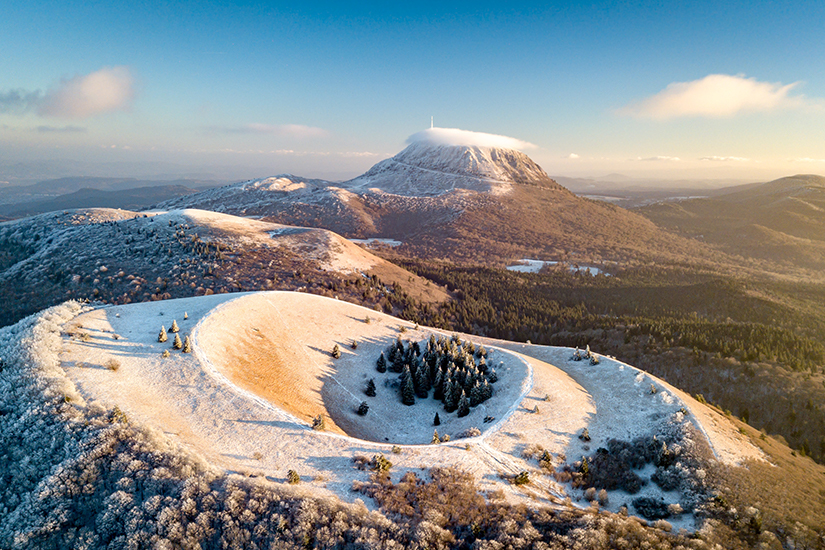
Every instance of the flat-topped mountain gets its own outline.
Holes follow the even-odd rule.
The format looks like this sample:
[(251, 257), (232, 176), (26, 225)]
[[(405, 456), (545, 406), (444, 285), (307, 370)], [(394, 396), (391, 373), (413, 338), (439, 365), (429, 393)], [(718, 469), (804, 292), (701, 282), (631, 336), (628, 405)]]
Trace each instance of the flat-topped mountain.
[(472, 145), (454, 145), (434, 143), (429, 141), (415, 141), (398, 154), (377, 164), (364, 174), (345, 183), (345, 187), (354, 188), (379, 189), (388, 193), (412, 196), (430, 196), (439, 195), (455, 189), (464, 189), (500, 195), (510, 192), (514, 183), (528, 184), (551, 188), (561, 188), (558, 184), (548, 177), (542, 168), (522, 152), (512, 149)]

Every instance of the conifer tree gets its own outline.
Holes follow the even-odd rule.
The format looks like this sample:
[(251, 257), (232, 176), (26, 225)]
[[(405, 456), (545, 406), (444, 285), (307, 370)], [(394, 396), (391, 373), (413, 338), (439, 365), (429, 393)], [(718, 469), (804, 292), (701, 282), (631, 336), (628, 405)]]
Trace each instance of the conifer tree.
[(180, 350), (183, 346), (183, 344), (180, 338), (178, 333), (175, 333), (175, 335), (173, 343), (173, 348), (177, 350)]
[(437, 371), (432, 385), (434, 390), (433, 398), (439, 400), (443, 400), (444, 394), (444, 372), (440, 367)]
[(385, 373), (387, 369), (387, 363), (383, 352), (382, 352), (377, 362), (377, 368), (378, 372), (383, 373)]
[(442, 441), (441, 440), (438, 434), (437, 430), (434, 430), (433, 439), (432, 437), (431, 444), (438, 444)]
[(186, 336), (183, 343), (182, 352), (185, 353), (190, 353), (191, 351), (191, 344), (189, 336)]
[(331, 353), (331, 356), (336, 359), (340, 358), (341, 357), (341, 353), (340, 348), (338, 344), (335, 344)]
[(426, 374), (426, 369), (423, 365), (417, 369), (415, 378), (414, 382), (416, 396), (420, 398), (427, 398), (430, 387), (430, 383), (429, 379)]
[(187, 312), (184, 312), (184, 320), (188, 320), (189, 317)]
[(176, 333), (180, 332), (179, 331), (179, 328), (176, 322), (176, 320), (173, 320), (173, 322), (170, 328), (169, 332)]
[(435, 415), (433, 422), (433, 426), (437, 426), (441, 424), (440, 418), (438, 412), (436, 412)]
[(367, 387), (365, 392), (367, 396), (374, 397), (376, 396), (376, 386), (373, 378), (368, 381)]
[(369, 405), (364, 401), (362, 401), (357, 411), (357, 412), (360, 416), (364, 416), (368, 413), (369, 409)]
[(448, 413), (454, 411), (455, 409), (452, 405), (453, 396), (454, 392), (454, 384), (452, 378), (447, 378), (447, 379), (444, 385), (442, 403), (443, 401), (445, 409)]
[(415, 404), (415, 393), (412, 378), (409, 374), (406, 379), (406, 383), (403, 384), (401, 390), (402, 403), (406, 405), (410, 406)]
[(168, 339), (166, 330), (164, 326), (162, 326), (160, 332), (158, 336), (158, 342), (162, 343), (167, 341)]
[(457, 416), (462, 417), (467, 416), (470, 412), (470, 408), (468, 400), (463, 390), (462, 389), (460, 396), (458, 404), (458, 409)]

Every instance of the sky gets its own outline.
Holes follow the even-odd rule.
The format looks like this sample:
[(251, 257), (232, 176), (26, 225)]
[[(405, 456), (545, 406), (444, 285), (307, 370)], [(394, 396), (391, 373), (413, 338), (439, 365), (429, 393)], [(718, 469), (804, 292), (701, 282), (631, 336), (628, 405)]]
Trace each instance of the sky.
[(404, 148), (409, 137), (429, 127), (433, 116), (434, 126), (511, 137), (552, 176), (597, 177), (615, 172), (636, 178), (684, 179), (691, 178), (765, 180), (798, 173), (825, 173), (825, 2), (714, 2), (666, 1), (501, 3), (475, 2), (359, 3), (279, 2), (4, 0), (0, 28), (0, 174), (0, 181), (46, 172), (50, 175), (189, 175), (237, 180), (283, 173), (331, 179), (349, 179)]

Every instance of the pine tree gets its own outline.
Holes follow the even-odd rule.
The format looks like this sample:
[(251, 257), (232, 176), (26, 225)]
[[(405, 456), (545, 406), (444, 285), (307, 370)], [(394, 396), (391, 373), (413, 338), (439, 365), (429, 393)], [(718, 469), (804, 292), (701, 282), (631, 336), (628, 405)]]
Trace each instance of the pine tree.
[(459, 400), (457, 416), (462, 417), (467, 416), (470, 412), (470, 408), (468, 400), (463, 390), (462, 389)]
[(173, 322), (170, 328), (169, 332), (176, 333), (180, 332), (179, 331), (179, 328), (176, 322), (176, 320), (173, 320)]
[(427, 398), (430, 387), (430, 382), (426, 372), (426, 368), (422, 365), (416, 370), (416, 374), (414, 382), (416, 396), (423, 399)]
[(173, 348), (177, 350), (180, 350), (183, 346), (183, 344), (178, 333), (175, 333), (175, 337), (173, 343)]
[(362, 401), (357, 411), (357, 412), (360, 416), (364, 416), (368, 413), (369, 409), (369, 405), (364, 401)]
[(186, 336), (183, 343), (182, 352), (185, 353), (190, 353), (191, 351), (191, 344), (189, 336)]
[(368, 381), (367, 387), (365, 392), (367, 396), (371, 397), (375, 397), (376, 395), (376, 386), (373, 378)]
[(446, 411), (451, 412), (455, 410), (452, 404), (453, 397), (454, 391), (454, 384), (452, 379), (447, 378), (443, 391), (443, 396), (442, 400)]
[(432, 385), (434, 390), (433, 398), (437, 400), (443, 400), (444, 394), (444, 373), (440, 367), (437, 371)]
[(406, 405), (410, 406), (415, 404), (415, 394), (414, 387), (411, 375), (408, 374), (406, 381), (402, 386), (401, 391), (402, 403)]
[(187, 312), (184, 312), (184, 320), (188, 320), (189, 317)]
[(338, 344), (335, 344), (331, 353), (331, 356), (336, 359), (340, 358), (341, 357), (341, 353), (340, 348)]
[(433, 426), (437, 426), (441, 424), (440, 418), (438, 412), (436, 412), (435, 415), (433, 422)]
[(387, 363), (383, 352), (382, 352), (377, 362), (377, 368), (378, 372), (383, 373), (385, 373), (387, 369)]
[(431, 444), (438, 444), (442, 441), (441, 440), (437, 431), (438, 430), (434, 430), (433, 439), (432, 437)]
[(166, 330), (164, 326), (163, 325), (158, 336), (158, 342), (162, 343), (167, 341), (168, 339)]

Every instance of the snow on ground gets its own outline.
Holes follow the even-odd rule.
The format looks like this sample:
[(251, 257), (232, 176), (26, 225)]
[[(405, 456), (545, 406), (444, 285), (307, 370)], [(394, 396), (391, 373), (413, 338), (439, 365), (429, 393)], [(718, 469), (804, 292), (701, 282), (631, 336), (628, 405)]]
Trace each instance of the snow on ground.
[(367, 239), (348, 239), (352, 242), (365, 245), (369, 247), (378, 244), (383, 244), (392, 247), (396, 247), (402, 245), (402, 241), (386, 238), (371, 238)]
[[(605, 358), (596, 366), (570, 361), (571, 350), (468, 337), (487, 346), (500, 377), (493, 398), (464, 418), (445, 413), (431, 398), (408, 408), (400, 403), (396, 389), (388, 387), (398, 375), (377, 373), (375, 359), (396, 338), (422, 341), (435, 332), (359, 306), (303, 293), (269, 292), (242, 294), (228, 294), (100, 308), (80, 315), (66, 325), (61, 363), (83, 397), (109, 407), (118, 405), (130, 419), (155, 426), (217, 465), (231, 471), (250, 472), (283, 482), (289, 469), (295, 469), (314, 490), (332, 492), (349, 501), (364, 496), (351, 491), (353, 480), (366, 480), (368, 473), (353, 468), (352, 456), (383, 453), (395, 464), (393, 472), (453, 464), (474, 474), (483, 489), (503, 489), (510, 500), (551, 500), (578, 495), (537, 470), (536, 462), (521, 457), (528, 445), (541, 445), (559, 462), (566, 456), (572, 462), (613, 438), (624, 439), (653, 434), (681, 407), (689, 409), (688, 421), (699, 422), (719, 458), (732, 463), (759, 453), (721, 419), (716, 419), (702, 406), (662, 382), (627, 365)], [(172, 334), (165, 344), (156, 341), (162, 323), (168, 330), (173, 319), (194, 342), (193, 354), (171, 350)], [(449, 443), (430, 445), (435, 410), (443, 421), (437, 432), (453, 437)], [(532, 471), (530, 484), (519, 488), (501, 478), (525, 470)], [(328, 415), (326, 432), (312, 431), (309, 420), (317, 414)], [(455, 437), (471, 425), (485, 431), (479, 436), (463, 440)], [(363, 392), (369, 378), (375, 378), (379, 395), (370, 399)], [(674, 503), (677, 496), (662, 493), (651, 482), (644, 490)], [(593, 438), (589, 451), (577, 437), (586, 426)], [(371, 406), (364, 418), (354, 412), (362, 400)], [(620, 494), (610, 500), (612, 509), (629, 500)], [(343, 357), (334, 361), (329, 352), (337, 342)], [(118, 362), (117, 371), (105, 367), (110, 359)], [(651, 383), (660, 389), (651, 395)], [(496, 419), (484, 424), (487, 415)]]
[[(546, 265), (557, 265), (559, 261), (545, 261), (533, 259), (522, 259), (519, 264), (511, 265), (506, 267), (507, 270), (518, 272), (533, 273), (537, 273)], [(577, 264), (569, 266), (569, 271), (574, 272), (585, 272), (594, 276), (600, 273), (605, 273), (605, 275), (610, 275), (599, 268), (594, 266), (582, 265)]]

